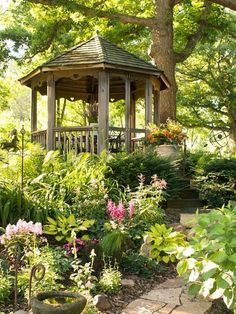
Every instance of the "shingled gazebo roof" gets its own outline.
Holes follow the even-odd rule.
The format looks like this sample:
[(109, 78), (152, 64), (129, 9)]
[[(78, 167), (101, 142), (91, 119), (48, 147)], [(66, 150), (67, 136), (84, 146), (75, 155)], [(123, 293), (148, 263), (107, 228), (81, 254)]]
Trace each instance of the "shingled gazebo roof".
[(95, 64), (99, 64), (103, 63), (106, 65), (115, 65), (124, 66), (125, 68), (130, 67), (147, 71), (156, 72), (162, 72), (150, 63), (145, 61), (117, 46), (105, 39), (98, 35), (96, 35), (89, 40), (78, 45), (67, 51), (61, 55), (43, 64), (43, 66), (50, 67), (70, 65)]
[(53, 59), (43, 64), (20, 80), (21, 83), (30, 87), (30, 82), (32, 78), (43, 72), (44, 73), (54, 70), (65, 70), (69, 68), (79, 69), (86, 68), (93, 68), (112, 69), (123, 70), (126, 72), (141, 73), (161, 77), (162, 85), (162, 89), (165, 89), (168, 85), (168, 81), (165, 77), (162, 71), (152, 64), (119, 47), (98, 35), (96, 35), (89, 40), (79, 44)]

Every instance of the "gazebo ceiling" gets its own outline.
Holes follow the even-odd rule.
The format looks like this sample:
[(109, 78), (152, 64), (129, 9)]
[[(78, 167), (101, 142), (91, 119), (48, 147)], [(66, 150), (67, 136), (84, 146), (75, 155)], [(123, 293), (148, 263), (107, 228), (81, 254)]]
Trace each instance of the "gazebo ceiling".
[[(74, 101), (80, 99), (90, 103), (98, 100), (98, 80), (91, 76), (86, 76), (74, 81), (70, 78), (62, 78), (56, 81), (56, 99), (65, 98)], [(109, 93), (110, 97), (110, 101), (117, 101), (125, 98), (125, 83), (123, 79), (119, 77), (112, 77), (110, 80), (110, 89)], [(144, 97), (145, 93), (145, 86), (143, 80), (134, 80), (131, 85), (131, 94), (133, 94), (136, 100), (140, 97)], [(42, 85), (37, 87), (37, 90), (43, 95), (47, 95), (47, 85), (45, 81)]]
[(130, 53), (118, 47), (109, 41), (97, 35), (89, 40), (78, 45), (55, 58), (43, 64), (20, 80), (21, 83), (30, 87), (36, 82), (36, 88), (41, 94), (46, 95), (46, 82), (48, 73), (55, 73), (56, 78), (56, 98), (62, 97), (87, 100), (91, 97), (91, 94), (97, 95), (98, 82), (96, 78), (99, 70), (105, 70), (112, 74), (110, 81), (110, 98), (116, 100), (124, 98), (124, 82), (119, 75), (132, 75), (133, 87), (133, 93), (135, 93), (135, 97), (140, 97), (144, 95), (144, 78), (151, 75), (156, 80), (160, 80), (160, 89), (165, 89), (169, 87), (169, 83), (163, 72), (149, 62), (145, 61)]

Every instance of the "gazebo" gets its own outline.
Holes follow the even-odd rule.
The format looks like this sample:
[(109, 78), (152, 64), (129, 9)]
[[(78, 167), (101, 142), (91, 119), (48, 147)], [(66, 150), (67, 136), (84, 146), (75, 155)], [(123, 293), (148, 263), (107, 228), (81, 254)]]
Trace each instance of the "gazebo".
[[(114, 144), (118, 145), (117, 139), (111, 136), (111, 132), (117, 132), (124, 135), (123, 144), (127, 152), (134, 150), (135, 142), (140, 135), (145, 135), (145, 129), (136, 129), (136, 99), (145, 98), (145, 126), (152, 122), (159, 124), (159, 99), (160, 91), (169, 87), (169, 83), (163, 72), (153, 65), (122, 49), (97, 34), (87, 41), (83, 42), (55, 58), (43, 64), (24, 77), (20, 79), (21, 84), (31, 87), (31, 140), (41, 143), (48, 150), (60, 149), (65, 153), (73, 149), (76, 153), (88, 151), (100, 153), (105, 149), (114, 148)], [(82, 100), (90, 104), (96, 104), (98, 109), (98, 123), (97, 128), (89, 125), (83, 126), (63, 127), (56, 125), (56, 101), (63, 97), (71, 101)], [(111, 127), (109, 123), (109, 103), (117, 101), (123, 99), (125, 102), (125, 128)], [(42, 95), (47, 95), (47, 130), (37, 130), (37, 95), (38, 91)], [(121, 135), (118, 142), (121, 143)]]

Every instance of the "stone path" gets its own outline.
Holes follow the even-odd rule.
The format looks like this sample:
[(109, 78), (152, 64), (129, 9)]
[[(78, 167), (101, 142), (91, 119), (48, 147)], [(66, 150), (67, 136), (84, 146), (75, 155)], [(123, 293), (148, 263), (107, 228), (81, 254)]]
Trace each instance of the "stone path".
[(211, 306), (211, 302), (206, 301), (200, 298), (192, 297), (188, 295), (187, 288), (180, 277), (175, 279), (169, 279), (163, 283), (157, 286), (152, 290), (148, 293), (143, 295), (138, 299), (132, 302), (123, 310), (121, 314), (205, 314), (209, 310)]

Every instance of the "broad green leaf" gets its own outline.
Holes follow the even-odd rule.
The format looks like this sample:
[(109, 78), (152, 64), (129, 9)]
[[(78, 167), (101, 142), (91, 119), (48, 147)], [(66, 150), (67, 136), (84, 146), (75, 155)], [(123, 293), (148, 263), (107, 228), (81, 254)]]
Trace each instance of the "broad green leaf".
[(227, 260), (228, 256), (224, 251), (220, 251), (218, 252), (217, 252), (209, 256), (210, 259), (214, 262), (218, 264), (220, 264), (226, 260)]
[(194, 284), (191, 284), (188, 291), (190, 295), (194, 295), (198, 294), (201, 288), (201, 284), (197, 283), (192, 283)]
[(170, 260), (169, 256), (163, 256), (162, 259), (164, 263), (168, 263)]
[(188, 268), (188, 263), (187, 259), (183, 259), (185, 260), (181, 260), (177, 265), (177, 271), (180, 276), (187, 272)]
[(236, 238), (233, 238), (232, 240), (228, 245), (231, 247), (235, 248), (236, 246)]
[(228, 259), (232, 262), (236, 263), (236, 253), (233, 254), (229, 256), (228, 255)]
[(61, 241), (64, 237), (65, 236), (60, 236), (58, 235), (54, 238), (58, 241)]
[(219, 288), (226, 289), (230, 287), (230, 285), (227, 281), (223, 279), (221, 275), (219, 275), (216, 279), (217, 288)]
[(57, 224), (56, 220), (53, 219), (49, 217), (47, 217), (48, 222), (52, 223), (51, 224), (56, 226)]

